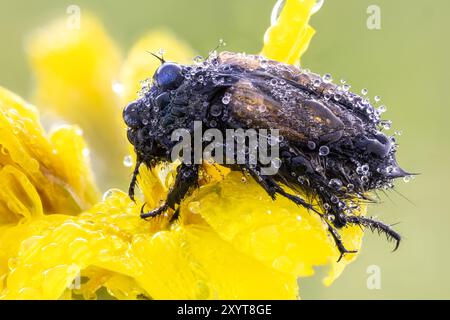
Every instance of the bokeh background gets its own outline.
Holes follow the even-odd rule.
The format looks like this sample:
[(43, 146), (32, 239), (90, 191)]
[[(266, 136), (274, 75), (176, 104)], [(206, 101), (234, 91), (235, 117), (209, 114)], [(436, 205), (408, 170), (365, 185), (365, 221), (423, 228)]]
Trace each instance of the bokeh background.
[[(450, 136), (449, 70), (450, 45), (448, 39), (450, 2), (445, 0), (423, 1), (393, 0), (325, 0), (324, 6), (312, 19), (311, 25), (318, 31), (302, 62), (303, 66), (319, 73), (331, 73), (335, 79), (345, 78), (355, 92), (368, 87), (370, 96), (380, 95), (388, 110), (385, 117), (394, 121), (393, 131), (401, 129), (402, 135), (396, 138), (401, 143), (398, 155), (400, 164), (409, 171), (422, 173), (409, 183), (398, 182), (396, 192), (390, 191), (387, 197), (382, 197), (382, 204), (371, 206), (369, 213), (390, 223), (401, 222), (396, 227), (405, 237), (403, 244), (396, 253), (390, 253), (391, 245), (376, 235), (367, 233), (360, 257), (346, 269), (342, 276), (329, 288), (322, 287), (321, 280), (324, 270), (318, 270), (315, 277), (300, 280), (302, 299), (412, 299), (450, 299), (450, 280), (448, 274), (450, 263), (450, 212), (448, 203), (450, 178), (449, 162), (450, 156), (449, 140)], [(75, 4), (101, 18), (110, 34), (120, 45), (124, 52), (145, 32), (156, 27), (167, 27), (201, 54), (206, 54), (223, 38), (227, 43), (226, 50), (258, 53), (262, 45), (262, 36), (270, 21), (269, 17), (275, 0), (178, 0), (78, 1), (74, 2), (50, 1), (0, 0), (0, 85), (28, 98), (32, 93), (33, 82), (24, 51), (24, 41), (30, 32), (54, 19), (65, 15), (68, 6)], [(381, 8), (381, 30), (369, 30), (366, 26), (368, 6), (374, 4)], [(367, 284), (371, 266), (375, 266), (381, 271), (381, 289), (369, 290)]]

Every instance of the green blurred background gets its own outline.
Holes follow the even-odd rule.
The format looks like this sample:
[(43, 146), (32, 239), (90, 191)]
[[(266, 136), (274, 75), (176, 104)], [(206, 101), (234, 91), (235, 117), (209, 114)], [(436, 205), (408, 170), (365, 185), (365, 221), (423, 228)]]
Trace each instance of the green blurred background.
[[(401, 146), (398, 155), (400, 164), (409, 171), (422, 173), (409, 183), (398, 182), (396, 190), (408, 198), (410, 202), (395, 192), (389, 192), (389, 198), (384, 197), (382, 205), (373, 205), (368, 213), (378, 216), (387, 222), (402, 222), (395, 227), (404, 235), (405, 241), (396, 253), (390, 253), (392, 245), (375, 235), (367, 234), (360, 257), (344, 271), (343, 275), (329, 288), (322, 287), (320, 280), (325, 270), (319, 270), (316, 277), (300, 280), (301, 298), (308, 299), (371, 299), (450, 298), (450, 280), (447, 274), (450, 266), (450, 212), (447, 202), (450, 181), (449, 160), (449, 126), (450, 108), (448, 95), (450, 46), (448, 38), (450, 23), (448, 16), (450, 2), (445, 0), (425, 1), (389, 0), (328, 0), (311, 21), (317, 32), (302, 62), (303, 66), (319, 73), (332, 73), (335, 79), (345, 78), (356, 92), (368, 87), (370, 96), (380, 95), (388, 108), (385, 117), (393, 120), (394, 129), (404, 132), (398, 139)], [(23, 48), (24, 38), (35, 28), (46, 24), (53, 18), (64, 16), (68, 6), (74, 4), (99, 16), (105, 24), (110, 34), (120, 44), (124, 53), (141, 34), (155, 27), (166, 26), (200, 53), (208, 53), (222, 37), (227, 43), (226, 50), (252, 52), (259, 51), (275, 0), (163, 0), (131, 0), (119, 2), (93, 1), (48, 1), (0, 0), (0, 84), (26, 97), (30, 96), (32, 81)], [(381, 30), (367, 30), (367, 7), (374, 4), (381, 8)], [(378, 266), (381, 273), (381, 289), (370, 290), (367, 286), (368, 270), (373, 265)]]

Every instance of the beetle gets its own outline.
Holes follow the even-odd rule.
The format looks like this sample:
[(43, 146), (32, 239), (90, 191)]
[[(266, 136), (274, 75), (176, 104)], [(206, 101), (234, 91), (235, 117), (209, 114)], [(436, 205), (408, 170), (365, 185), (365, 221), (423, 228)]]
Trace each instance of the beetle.
[[(259, 162), (228, 165), (234, 170), (240, 170), (251, 176), (274, 200), (278, 194), (318, 214), (323, 220), (340, 253), (339, 261), (345, 253), (355, 253), (345, 248), (337, 230), (349, 225), (359, 225), (382, 233), (396, 242), (394, 252), (398, 247), (402, 237), (389, 226), (379, 221), (354, 214), (360, 201), (375, 201), (369, 196), (372, 190), (392, 188), (394, 179), (410, 175), (397, 164), (396, 157), (397, 143), (381, 131), (386, 122), (381, 119), (381, 111), (376, 109), (366, 98), (349, 91), (347, 86), (340, 86), (332, 82), (329, 75), (321, 76), (298, 67), (267, 59), (261, 56), (229, 52), (222, 52), (190, 65), (182, 65), (167, 61), (155, 55), (162, 63), (154, 74), (152, 83), (143, 88), (139, 98), (125, 107), (123, 111), (123, 118), (128, 128), (127, 135), (136, 152), (137, 159), (129, 189), (129, 197), (134, 200), (134, 191), (141, 164), (151, 167), (160, 162), (171, 161), (171, 152), (177, 143), (170, 138), (173, 131), (183, 127), (192, 135), (195, 121), (200, 121), (206, 129), (213, 127), (223, 132), (231, 128), (279, 129), (282, 139), (279, 146), (280, 164), (276, 175), (262, 174), (262, 166)], [(148, 212), (141, 211), (142, 219), (156, 217), (170, 208), (174, 209), (193, 188), (198, 185), (199, 164), (180, 163), (174, 183), (162, 205)], [(286, 191), (286, 187), (290, 188), (293, 192)]]

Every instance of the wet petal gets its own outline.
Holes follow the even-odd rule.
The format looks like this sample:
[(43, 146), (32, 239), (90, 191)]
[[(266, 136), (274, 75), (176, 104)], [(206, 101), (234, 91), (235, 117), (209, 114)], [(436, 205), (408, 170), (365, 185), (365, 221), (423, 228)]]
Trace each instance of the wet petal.
[(229, 244), (218, 237), (210, 228), (193, 225), (178, 227), (171, 231), (163, 231), (151, 236), (147, 235), (136, 239), (135, 245), (137, 253), (147, 266), (147, 271), (138, 280), (154, 298), (161, 299), (292, 299), (296, 297), (298, 290), (295, 277), (287, 276), (263, 265), (251, 258), (238, 252)]
[(7, 90), (0, 88), (0, 174), (3, 182), (0, 194), (0, 222), (16, 222), (24, 217), (28, 218), (42, 215), (44, 213), (54, 213), (63, 212), (69, 214), (76, 214), (89, 207), (98, 200), (98, 196), (89, 167), (89, 160), (83, 156), (83, 151), (86, 147), (82, 137), (78, 135), (79, 129), (75, 127), (67, 127), (61, 128), (48, 137), (40, 125), (37, 112), (35, 108)]
[[(340, 263), (336, 263), (339, 253), (333, 241), (326, 230), (326, 226), (318, 215), (297, 206), (287, 199), (279, 197), (274, 202), (257, 183), (252, 180), (241, 182), (242, 173), (231, 173), (225, 180), (214, 185), (203, 187), (199, 193), (185, 202), (186, 210), (194, 208), (223, 239), (230, 242), (237, 250), (247, 254), (262, 262), (267, 266), (288, 274), (296, 276), (309, 276), (313, 274), (315, 266), (331, 264), (332, 268), (330, 273), (326, 280), (326, 284), (330, 284), (342, 271), (345, 266), (354, 259), (356, 255), (346, 255)], [(348, 250), (360, 250), (363, 231), (357, 227), (348, 227), (341, 230), (343, 240)]]
[(109, 37), (100, 22), (94, 17), (87, 13), (83, 13), (80, 28), (70, 27), (65, 19), (58, 20), (32, 34), (27, 43), (27, 51), (35, 78), (35, 85), (34, 101), (58, 119), (79, 125), (83, 130), (90, 146), (92, 155), (95, 160), (95, 171), (102, 186), (116, 185), (121, 181), (124, 186), (127, 176), (127, 171), (122, 164), (126, 151), (126, 136), (123, 131), (122, 118), (122, 107), (118, 96), (113, 89), (113, 84), (118, 81), (118, 76), (121, 64), (121, 55), (116, 45)]
[(317, 0), (286, 0), (278, 18), (267, 30), (264, 37), (264, 45), (261, 54), (271, 59), (290, 64), (297, 64), (302, 54), (306, 51), (315, 32), (313, 28), (309, 25), (309, 20), (312, 14), (312, 10)]
[[(3, 299), (29, 298), (42, 299), (70, 298), (70, 290), (87, 298), (95, 298), (99, 288), (106, 287), (111, 295), (120, 298), (144, 297), (148, 298), (185, 299), (263, 299), (295, 299), (298, 290), (295, 277), (278, 272), (237, 251), (228, 243), (220, 238), (207, 225), (179, 224), (167, 229), (162, 223), (156, 233), (150, 230), (161, 221), (145, 222), (138, 217), (138, 206), (131, 202), (125, 194), (115, 190), (105, 200), (84, 214), (77, 217), (58, 215), (44, 216), (28, 224), (2, 228), (0, 236), (0, 252), (5, 252), (0, 263), (4, 285), (0, 294)], [(8, 243), (6, 236), (17, 241), (10, 249)]]

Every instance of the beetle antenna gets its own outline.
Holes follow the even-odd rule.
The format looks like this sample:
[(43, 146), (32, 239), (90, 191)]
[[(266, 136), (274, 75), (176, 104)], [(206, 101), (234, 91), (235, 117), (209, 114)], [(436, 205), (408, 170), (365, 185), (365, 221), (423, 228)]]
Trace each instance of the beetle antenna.
[(147, 52), (156, 58), (162, 63), (160, 64), (164, 64), (166, 62), (163, 57), (161, 57), (152, 52), (148, 51)]

